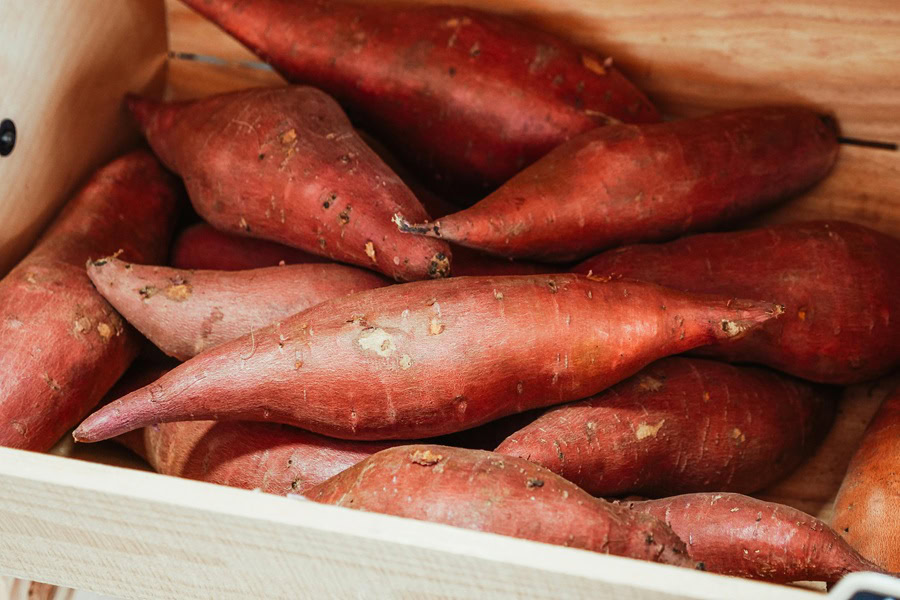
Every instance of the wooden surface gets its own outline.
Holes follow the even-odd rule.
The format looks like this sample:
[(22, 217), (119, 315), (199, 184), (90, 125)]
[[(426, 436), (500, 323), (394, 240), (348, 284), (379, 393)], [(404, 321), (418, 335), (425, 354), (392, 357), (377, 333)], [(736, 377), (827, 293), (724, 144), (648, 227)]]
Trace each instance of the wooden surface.
[(8, 574), (129, 598), (229, 599), (266, 598), (521, 598), (706, 599), (798, 600), (815, 597), (813, 592), (731, 578), (382, 515), (372, 514), (58, 457), (0, 448), (0, 569)]
[(0, 73), (4, 74), (0, 91), (0, 119), (10, 118), (16, 123), (18, 139), (12, 154), (0, 158), (0, 274), (5, 273), (25, 252), (85, 174), (137, 139), (120, 107), (122, 94), (128, 90), (138, 91), (162, 87), (166, 45), (163, 6), (158, 2), (143, 0), (78, 0), (79, 10), (72, 10), (72, 0), (1, 0), (0, 11)]
[[(611, 0), (600, 3), (583, 0), (555, 0), (551, 4), (533, 0), (501, 0), (488, 3), (454, 0), (450, 4), (465, 4), (516, 15), (583, 44), (610, 53), (670, 116), (680, 117), (751, 104), (793, 102), (816, 106), (838, 115), (844, 135), (900, 143), (900, 78), (888, 76), (900, 73), (900, 7), (895, 0), (754, 2), (711, 0), (686, 4), (672, 0)], [(755, 223), (792, 221), (817, 218), (837, 218), (861, 223), (900, 237), (900, 152), (845, 145), (833, 174), (815, 189), (760, 218)], [(167, 0), (170, 49), (175, 53), (218, 58), (219, 64), (175, 58), (170, 64), (166, 95), (173, 99), (187, 99), (256, 86), (285, 84), (273, 71), (256, 68), (259, 58), (177, 0)]]

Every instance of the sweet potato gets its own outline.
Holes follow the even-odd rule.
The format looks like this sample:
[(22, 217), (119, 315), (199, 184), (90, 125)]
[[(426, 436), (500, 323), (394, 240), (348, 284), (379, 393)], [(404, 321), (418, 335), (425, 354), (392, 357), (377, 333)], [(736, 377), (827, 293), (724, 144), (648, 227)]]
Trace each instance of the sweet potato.
[(507, 257), (566, 262), (624, 243), (667, 240), (689, 231), (703, 231), (741, 219), (813, 185), (829, 171), (838, 152), (836, 130), (826, 119), (809, 110), (797, 107), (773, 107), (737, 110), (694, 119), (657, 124), (608, 126), (584, 133), (561, 145), (472, 207), (430, 223), (418, 224), (401, 213), (394, 218), (401, 230), (430, 236)]
[(582, 263), (572, 270), (600, 277), (639, 279), (686, 291), (775, 300), (786, 305), (786, 314), (776, 323), (769, 323), (743, 339), (703, 349), (703, 353), (738, 361), (761, 363), (806, 379), (827, 383), (848, 384), (871, 380), (900, 365), (900, 280), (897, 276), (897, 266), (900, 262), (900, 240), (858, 225), (833, 220), (766, 227), (750, 231), (690, 236), (664, 245), (639, 245), (605, 252)]
[(304, 495), (315, 502), (435, 522), (548, 543), (688, 567), (696, 565), (686, 557), (685, 543), (657, 519), (592, 497), (573, 484), (547, 470), (524, 460), (502, 456), (495, 453), (436, 445), (409, 445), (383, 450), (310, 490)]
[(187, 5), (213, 21), (267, 61), (289, 80), (315, 85), (337, 98), (356, 118), (386, 141), (391, 140), (393, 150), (444, 184), (483, 189), (501, 183), (573, 135), (616, 120), (628, 122), (659, 121), (657, 109), (604, 57), (507, 18), (457, 6), (387, 6), (315, 1), (256, 0), (250, 3), (233, 0), (183, 0)]
[(387, 279), (368, 271), (338, 264), (305, 264), (236, 271), (193, 271), (123, 262), (112, 256), (91, 262), (87, 266), (88, 275), (101, 295), (132, 325), (169, 356), (182, 360), (286, 318), (329, 299), (391, 284)]
[[(247, 489), (259, 489), (265, 492), (282, 495), (302, 492), (328, 479), (378, 451), (390, 446), (385, 442), (352, 442), (332, 439), (286, 426), (268, 423), (193, 421), (161, 424), (129, 432), (114, 439), (143, 458), (156, 471), (163, 474)], [(104, 403), (151, 383), (167, 372), (172, 365), (145, 363), (138, 361), (109, 392)]]
[(862, 441), (852, 459), (835, 501), (833, 524), (838, 533), (865, 557), (892, 571), (900, 571), (900, 387), (894, 393), (886, 398), (867, 428)]
[(97, 441), (152, 423), (198, 419), (279, 421), (333, 437), (352, 439), (416, 439), (460, 431), (509, 414), (586, 397), (628, 377), (653, 360), (720, 339), (738, 336), (776, 315), (777, 305), (677, 293), (646, 283), (597, 283), (576, 275), (547, 276), (466, 277), (391, 286), (328, 301), (260, 331), (214, 348), (180, 365), (157, 382), (111, 403), (81, 424), (75, 434), (79, 441)]
[(128, 104), (154, 150), (165, 164), (183, 177), (194, 208), (206, 221), (221, 230), (283, 243), (315, 254), (377, 270), (401, 281), (448, 275), (451, 255), (445, 242), (412, 243), (389, 222), (394, 213), (408, 209), (423, 218), (429, 218), (415, 196), (359, 137), (336, 102), (320, 91), (306, 86), (246, 90), (189, 102), (161, 103), (129, 96)]
[(176, 214), (177, 184), (148, 152), (140, 151), (123, 156), (97, 171), (72, 199), (40, 239), (35, 247), (0, 283), (0, 445), (39, 451), (47, 450), (93, 408), (138, 354), (140, 336), (128, 327), (107, 302), (97, 293), (84, 271), (85, 260), (121, 250), (130, 260), (163, 261)]
[(589, 399), (553, 408), (511, 435), (496, 448), (497, 453), (528, 459), (562, 476), (594, 495), (615, 496), (634, 494), (656, 497), (699, 491), (728, 491), (750, 493), (765, 488), (789, 473), (813, 452), (830, 427), (835, 411), (831, 394), (798, 380), (760, 369), (734, 366), (710, 360), (672, 357), (653, 363), (634, 376)]
[(821, 581), (833, 583), (850, 573), (860, 571), (882, 572), (878, 566), (866, 560), (822, 521), (789, 506), (764, 501), (735, 493), (696, 493), (649, 501), (623, 502), (626, 507), (655, 517), (666, 523), (686, 543), (689, 556), (711, 572), (783, 583), (795, 581)]
[[(177, 237), (172, 250), (171, 264), (176, 268), (233, 271), (276, 266), (283, 262), (287, 265), (322, 262), (328, 260), (277, 243), (220, 232), (204, 223), (188, 227)], [(463, 247), (453, 247), (453, 276), (517, 275), (549, 273), (559, 270), (552, 266), (528, 261), (515, 261), (494, 257)]]
[(323, 263), (326, 258), (310, 254), (278, 243), (221, 232), (205, 223), (198, 223), (185, 229), (177, 235), (173, 245), (169, 262), (174, 268), (231, 271), (252, 269), (277, 266), (281, 263), (289, 264)]

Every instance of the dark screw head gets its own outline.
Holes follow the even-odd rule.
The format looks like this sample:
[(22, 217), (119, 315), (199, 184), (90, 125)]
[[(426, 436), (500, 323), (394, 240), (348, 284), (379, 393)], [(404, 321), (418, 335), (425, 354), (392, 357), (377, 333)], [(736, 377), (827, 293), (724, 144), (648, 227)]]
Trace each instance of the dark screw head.
[(16, 130), (15, 125), (12, 120), (4, 119), (0, 124), (0, 156), (6, 156), (10, 154), (14, 148), (16, 141)]

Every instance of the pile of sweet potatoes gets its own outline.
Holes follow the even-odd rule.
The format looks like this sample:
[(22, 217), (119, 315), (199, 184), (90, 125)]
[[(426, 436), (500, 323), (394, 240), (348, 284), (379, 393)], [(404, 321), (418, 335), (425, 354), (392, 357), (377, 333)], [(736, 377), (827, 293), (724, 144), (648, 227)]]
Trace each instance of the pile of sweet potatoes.
[[(803, 106), (755, 107), (663, 123), (652, 103), (605, 58), (506, 17), (455, 7), (391, 7), (331, 2), (184, 0), (273, 64), (294, 84), (171, 103), (130, 96), (124, 101), (152, 149), (118, 158), (90, 179), (31, 252), (0, 284), (0, 444), (45, 451), (70, 429), (80, 443), (113, 439), (136, 452), (160, 473), (374, 511), (577, 548), (776, 582), (816, 579), (830, 583), (853, 571), (900, 569), (891, 541), (898, 521), (885, 506), (899, 506), (898, 396), (886, 402), (856, 457), (838, 502), (837, 532), (809, 514), (751, 497), (788, 475), (814, 453), (834, 421), (837, 386), (873, 380), (900, 366), (900, 240), (854, 223), (822, 221), (749, 229), (748, 218), (811, 187), (828, 174), (839, 152), (835, 120)], [(163, 165), (180, 177), (193, 210), (170, 245), (182, 191)], [(176, 360), (163, 364), (135, 360), (143, 342)], [(399, 160), (351, 125), (351, 118), (391, 145)], [(482, 199), (460, 211), (458, 194)]]

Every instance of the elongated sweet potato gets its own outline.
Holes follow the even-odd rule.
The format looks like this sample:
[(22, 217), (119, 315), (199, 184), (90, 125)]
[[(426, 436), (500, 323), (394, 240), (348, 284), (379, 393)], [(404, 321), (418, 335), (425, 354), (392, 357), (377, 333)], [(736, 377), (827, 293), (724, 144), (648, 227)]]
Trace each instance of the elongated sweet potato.
[(867, 428), (860, 446), (853, 457), (835, 501), (833, 526), (845, 539), (865, 557), (892, 571), (900, 571), (900, 387), (886, 399)]
[(616, 120), (628, 122), (658, 121), (659, 114), (643, 95), (608, 60), (558, 38), (506, 18), (462, 7), (437, 6), (397, 7), (316, 1), (256, 0), (250, 3), (233, 0), (182, 0), (248, 46), (290, 80), (315, 85), (336, 98), (384, 140), (393, 140), (393, 150), (438, 180), (466, 187), (496, 186), (573, 135)]
[[(271, 423), (192, 421), (161, 424), (129, 432), (114, 439), (147, 461), (154, 470), (163, 474), (247, 489), (256, 489), (275, 494), (301, 493), (337, 474), (378, 451), (390, 446), (385, 442), (353, 442), (324, 437), (291, 427)], [(156, 380), (170, 369), (171, 365), (149, 363), (137, 361), (108, 393), (104, 404)]]
[(434, 522), (565, 546), (689, 567), (696, 565), (686, 557), (685, 543), (657, 519), (592, 497), (578, 487), (549, 471), (526, 461), (489, 452), (436, 445), (409, 445), (383, 450), (310, 490), (305, 495), (316, 502)]
[(0, 282), (0, 445), (40, 451), (48, 450), (62, 435), (92, 409), (138, 354), (140, 336), (129, 328), (94, 288), (84, 271), (85, 260), (121, 250), (128, 259), (157, 262), (164, 259), (175, 216), (177, 193), (175, 182), (149, 153), (141, 150), (125, 156), (100, 169), (71, 200), (29, 254)]
[(774, 582), (813, 581), (835, 582), (850, 573), (860, 571), (883, 572), (878, 566), (865, 559), (822, 521), (789, 506), (764, 501), (735, 493), (696, 493), (649, 501), (630, 501), (621, 503), (635, 511), (651, 515), (665, 522), (686, 544), (689, 557), (702, 563), (705, 569), (712, 572)]
[(186, 228), (177, 235), (171, 250), (170, 263), (174, 268), (229, 271), (243, 270), (277, 266), (281, 263), (289, 264), (323, 263), (326, 258), (304, 252), (278, 243), (221, 232), (205, 223), (199, 223)]
[(238, 271), (193, 271), (123, 262), (112, 256), (91, 262), (87, 266), (88, 275), (101, 295), (132, 325), (169, 356), (183, 360), (300, 312), (329, 299), (391, 284), (389, 280), (368, 271), (338, 264), (304, 264)]
[(572, 270), (604, 278), (632, 277), (691, 292), (724, 294), (774, 300), (785, 305), (787, 313), (775, 323), (769, 323), (741, 340), (703, 349), (704, 353), (733, 360), (761, 363), (803, 378), (826, 383), (849, 384), (875, 379), (900, 365), (900, 280), (897, 276), (897, 266), (900, 262), (900, 240), (858, 225), (834, 220), (773, 226), (749, 231), (691, 236), (663, 245), (638, 245), (605, 252), (582, 263)]
[[(192, 269), (234, 271), (276, 266), (282, 263), (288, 264), (319, 263), (328, 260), (277, 243), (220, 232), (207, 224), (201, 223), (185, 229), (175, 240), (170, 261), (175, 268)], [(559, 270), (553, 266), (529, 261), (512, 261), (487, 255), (464, 247), (453, 247), (453, 276), (518, 275), (549, 273)]]
[(218, 229), (275, 241), (336, 260), (377, 270), (401, 281), (449, 275), (450, 252), (445, 242), (412, 243), (389, 222), (394, 212), (408, 210), (427, 220), (427, 214), (410, 190), (359, 137), (336, 102), (321, 91), (306, 86), (247, 90), (189, 102), (165, 104), (129, 96), (128, 104), (156, 153), (167, 166), (182, 176), (195, 209), (204, 219)]
[(667, 240), (689, 231), (702, 231), (735, 221), (813, 185), (831, 169), (838, 147), (835, 127), (812, 111), (797, 107), (773, 107), (737, 110), (694, 119), (659, 124), (610, 126), (589, 131), (563, 144), (471, 208), (426, 224), (410, 225), (416, 222), (401, 214), (394, 218), (402, 230), (427, 235), (503, 256), (565, 262), (623, 243)]
[(789, 473), (814, 451), (833, 421), (834, 403), (830, 393), (798, 380), (760, 369), (734, 366), (710, 360), (672, 357), (653, 363), (634, 376), (589, 399), (553, 408), (511, 435), (496, 448), (497, 453), (524, 458), (548, 468), (597, 496), (619, 496), (633, 494), (655, 497), (699, 491), (729, 491), (749, 493), (763, 489)]
[(677, 293), (646, 283), (597, 283), (576, 275), (547, 276), (467, 277), (391, 286), (328, 301), (255, 333), (222, 345), (187, 361), (153, 384), (115, 401), (89, 418), (74, 433), (79, 441), (97, 441), (152, 423), (198, 419), (279, 421), (333, 437), (352, 439), (416, 439), (460, 431), (509, 414), (586, 397), (628, 377), (653, 360), (720, 339), (738, 336), (777, 315), (777, 305)]

